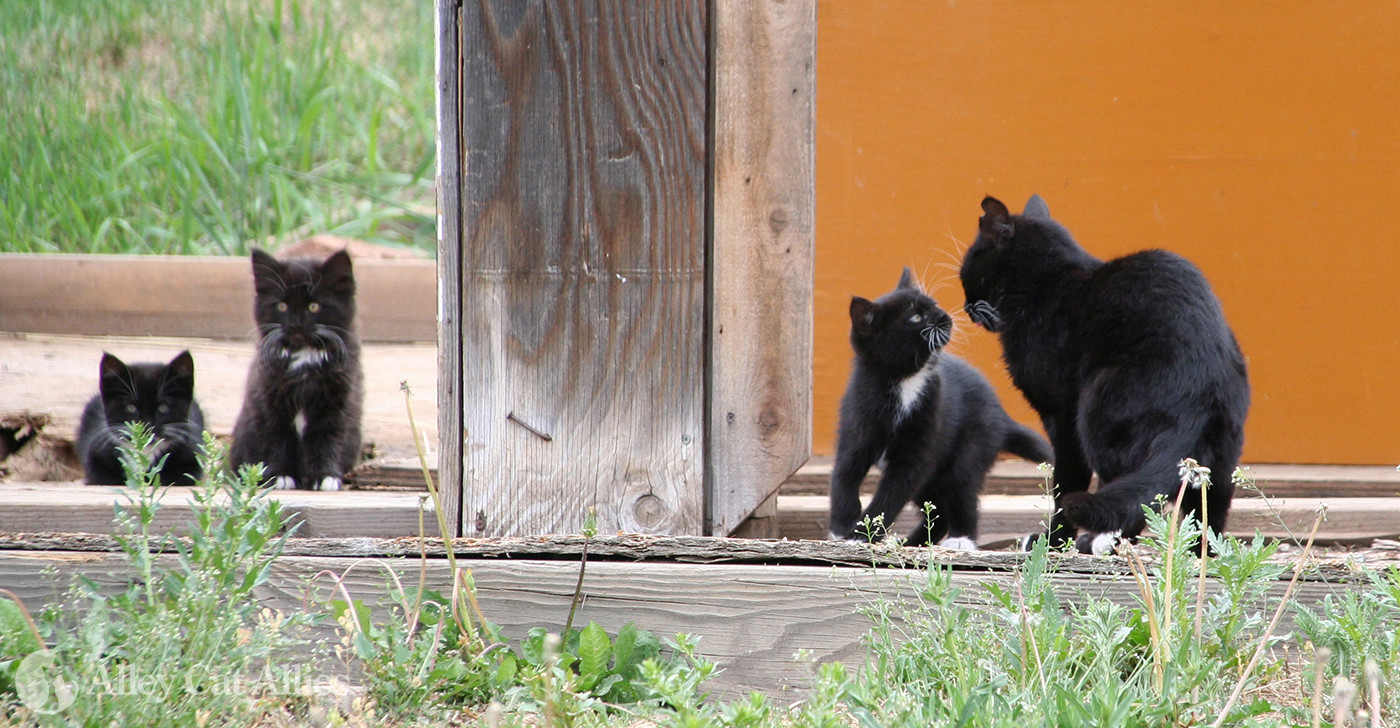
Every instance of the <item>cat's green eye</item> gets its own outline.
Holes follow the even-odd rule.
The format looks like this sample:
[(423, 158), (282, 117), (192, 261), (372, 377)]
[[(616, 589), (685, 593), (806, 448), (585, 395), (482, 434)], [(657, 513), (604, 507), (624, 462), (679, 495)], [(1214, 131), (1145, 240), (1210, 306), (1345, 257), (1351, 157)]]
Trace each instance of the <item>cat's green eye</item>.
[(164, 414), (169, 412), (169, 406), (165, 404), (160, 404), (157, 409), (159, 413)]
[(125, 408), (126, 412), (133, 414), (137, 412), (138, 408), (133, 404), (128, 404)]
[(284, 312), (288, 311), (288, 304), (285, 302), (278, 302), (276, 307), (279, 312)]
[(310, 302), (307, 307), (309, 312), (314, 313), (318, 312), (320, 309), (320, 304), (317, 302)]
[(918, 323), (922, 321), (924, 317), (920, 314), (916, 313), (911, 316), (909, 320), (914, 323)]

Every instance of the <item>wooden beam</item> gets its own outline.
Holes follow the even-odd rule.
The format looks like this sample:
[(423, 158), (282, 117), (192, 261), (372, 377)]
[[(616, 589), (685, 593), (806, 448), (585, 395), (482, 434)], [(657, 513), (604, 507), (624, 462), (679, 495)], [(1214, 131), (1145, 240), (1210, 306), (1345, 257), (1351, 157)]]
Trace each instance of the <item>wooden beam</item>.
[[(321, 492), (305, 491), (271, 491), (267, 497), (280, 501), (295, 521), (301, 523), (297, 535), (312, 537), (410, 537), (420, 534), (419, 503), (425, 494), (400, 492), (366, 491)], [(114, 532), (115, 507), (128, 501), (112, 487), (78, 485), (66, 483), (0, 483), (0, 532), (28, 532), (45, 531), (105, 534)], [(172, 487), (161, 492), (158, 498), (160, 505), (153, 528), (156, 533), (181, 533), (193, 522), (195, 506), (190, 502), (190, 487)], [(432, 515), (431, 503), (427, 503), (425, 523), (429, 533), (437, 533), (436, 521)]]
[[(437, 378), (437, 447), (440, 457), (429, 462), (437, 471), (428, 477), (436, 477), (445, 519), (456, 535), (461, 535), (461, 519), (463, 471), (463, 445), (462, 418), (463, 406), (461, 346), (457, 345), (461, 333), (463, 240), (461, 222), (462, 186), (461, 141), (462, 120), (461, 73), (461, 0), (436, 0), (436, 42), (437, 166), (438, 224), (437, 279), (449, 283), (438, 287), (438, 320), (437, 341), (445, 343), (438, 347)], [(425, 487), (420, 472), (416, 481)]]
[[(1327, 498), (1370, 497), (1400, 497), (1400, 471), (1390, 466), (1263, 464), (1246, 465), (1247, 470), (1254, 480), (1254, 488), (1238, 489), (1236, 498), (1255, 497), (1261, 493), (1273, 497), (1292, 497), (1297, 496)], [(983, 492), (988, 495), (1039, 495), (1045, 492), (1045, 480), (1033, 464), (1019, 460), (1006, 459), (997, 462), (986, 479)], [(781, 492), (783, 496), (826, 495), (829, 489), (832, 460), (828, 457), (811, 459), (784, 483)], [(873, 493), (879, 481), (879, 472), (873, 468), (862, 483), (862, 493)]]
[[(927, 581), (921, 569), (877, 569), (852, 567), (642, 563), (590, 561), (583, 585), (584, 598), (575, 624), (595, 621), (613, 632), (629, 621), (664, 637), (686, 632), (699, 637), (700, 652), (723, 668), (708, 686), (720, 698), (734, 699), (754, 689), (771, 694), (810, 686), (814, 664), (794, 658), (802, 649), (816, 662), (838, 660), (858, 666), (866, 654), (861, 640), (870, 625), (856, 610), (884, 599), (914, 602)], [(578, 575), (578, 565), (570, 561), (460, 559), (459, 564), (472, 571), (483, 613), (515, 638), (533, 627), (562, 630)], [(451, 578), (444, 560), (286, 556), (277, 560), (259, 597), (270, 609), (293, 610), (331, 597), (330, 580), (323, 576), (308, 589), (308, 579), (324, 571), (341, 574), (351, 595), (375, 607), (380, 619), (386, 604), (387, 571), (412, 584), (425, 567), (427, 587), (447, 592)], [(129, 565), (113, 554), (59, 551), (0, 551), (0, 580), (33, 610), (58, 602), (74, 576), (83, 574), (111, 592), (120, 589), (135, 575)], [(1132, 576), (1065, 573), (1055, 575), (1052, 587), (1063, 604), (1079, 604), (1097, 597), (1135, 606), (1139, 597)], [(978, 610), (988, 607), (987, 583), (1013, 589), (1017, 576), (1010, 571), (954, 571), (951, 575), (959, 603)], [(1312, 579), (1299, 584), (1293, 597), (1309, 605), (1350, 587)], [(1286, 586), (1280, 581), (1269, 590), (1269, 600), (1279, 599)]]
[(706, 476), (709, 534), (726, 535), (738, 528), (810, 456), (811, 414), (815, 180), (815, 0), (712, 2), (713, 199), (708, 332)]
[[(1305, 540), (1318, 511), (1324, 504), (1327, 508), (1326, 520), (1319, 530), (1318, 540), (1323, 543), (1367, 543), (1376, 538), (1394, 538), (1400, 534), (1400, 498), (1324, 498), (1291, 497), (1287, 498), (1236, 498), (1226, 531), (1242, 538), (1252, 537), (1256, 530), (1268, 537), (1300, 542)], [(1039, 529), (1051, 505), (1044, 496), (983, 496), (978, 543), (990, 548), (1004, 547), (1020, 537)], [(824, 496), (779, 496), (780, 532), (786, 539), (818, 539), (827, 537), (828, 498)], [(912, 508), (908, 508), (895, 520), (895, 533), (906, 534), (916, 525), (918, 516)]]
[[(0, 331), (103, 336), (152, 336), (250, 340), (254, 333), (251, 262), (245, 257), (39, 254), (0, 254)], [(354, 264), (357, 287), (358, 329), (363, 342), (431, 342), (436, 340), (435, 263), (424, 260), (355, 259)]]
[(659, 0), (649, 3), (485, 0), (462, 5), (461, 33), (462, 135), (459, 156), (445, 162), (461, 169), (462, 272), (444, 285), (461, 286), (460, 324), (442, 345), (460, 348), (461, 420), (446, 436), (462, 439), (462, 534), (497, 535), (578, 531), (592, 508), (601, 529), (699, 534), (703, 530), (706, 28), (705, 0)]

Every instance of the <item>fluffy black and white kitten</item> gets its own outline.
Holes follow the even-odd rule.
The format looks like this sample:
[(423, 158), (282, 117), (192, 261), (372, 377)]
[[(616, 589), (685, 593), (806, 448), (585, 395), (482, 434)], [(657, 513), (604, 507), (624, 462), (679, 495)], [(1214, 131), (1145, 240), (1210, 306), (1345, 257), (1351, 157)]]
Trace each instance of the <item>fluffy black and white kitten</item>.
[[(906, 267), (895, 290), (874, 301), (854, 296), (850, 306), (852, 347), (856, 353), (852, 373), (841, 404), (837, 450), (830, 491), (830, 528), (832, 539), (882, 537), (909, 501), (934, 505), (906, 542), (913, 545), (935, 542), (947, 547), (971, 550), (976, 548), (979, 494), (985, 477), (1001, 450), (1038, 463), (1052, 460), (1052, 451), (1044, 438), (1008, 417), (987, 380), (967, 363), (941, 351), (951, 338), (952, 318), (919, 288)], [(876, 493), (862, 514), (858, 497), (859, 486), (871, 466), (879, 462), (882, 474)], [(867, 535), (862, 524), (866, 518), (883, 525)]]
[(230, 458), (233, 467), (261, 462), (273, 487), (285, 489), (340, 490), (345, 473), (356, 464), (360, 451), (363, 390), (359, 343), (353, 329), (355, 313), (355, 284), (350, 257), (344, 251), (337, 252), (323, 262), (305, 258), (280, 261), (260, 250), (252, 251), (255, 286), (255, 316), (261, 336), (256, 357), (250, 368), (244, 401), (234, 429)]
[(76, 436), (76, 449), (83, 464), (86, 483), (114, 485), (127, 482), (118, 451), (128, 436), (128, 424), (135, 421), (145, 424), (155, 437), (150, 453), (153, 463), (161, 464), (159, 475), (162, 484), (192, 485), (203, 475), (198, 459), (204, 427), (203, 413), (194, 397), (194, 367), (191, 353), (183, 351), (167, 363), (127, 363), (105, 352), (99, 365), (99, 392), (85, 406)]
[[(1107, 553), (1120, 538), (1134, 538), (1144, 526), (1143, 506), (1162, 496), (1174, 498), (1180, 486), (1179, 462), (1188, 457), (1211, 469), (1212, 481), (1206, 493), (1207, 526), (1218, 534), (1224, 529), (1234, 490), (1231, 478), (1241, 454), (1250, 395), (1245, 362), (1219, 302), (1201, 272), (1184, 258), (1164, 250), (1148, 250), (1105, 262), (1090, 255), (1051, 217), (1043, 199), (1032, 195), (1022, 215), (1012, 215), (1000, 200), (985, 198), (976, 241), (966, 253), (961, 269), (967, 311), (974, 322), (999, 335), (1010, 376), (1040, 416), (1055, 450), (1056, 509), (1049, 535), (1055, 545), (1076, 537), (1080, 552)], [(1202, 495), (1198, 489), (1184, 494), (1182, 514), (1199, 519)], [(1101, 483), (1094, 494), (1087, 493), (1094, 472)]]

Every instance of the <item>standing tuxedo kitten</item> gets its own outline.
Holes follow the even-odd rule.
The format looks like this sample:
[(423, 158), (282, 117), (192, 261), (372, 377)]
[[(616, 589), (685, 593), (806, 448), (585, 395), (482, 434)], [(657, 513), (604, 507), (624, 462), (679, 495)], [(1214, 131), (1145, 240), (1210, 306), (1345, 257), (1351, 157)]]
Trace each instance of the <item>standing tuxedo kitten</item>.
[[(854, 366), (840, 409), (838, 445), (830, 492), (830, 528), (833, 539), (855, 538), (865, 517), (882, 519), (870, 537), (882, 537), (908, 502), (934, 504), (907, 541), (911, 546), (934, 542), (947, 547), (976, 550), (979, 493), (987, 473), (1001, 450), (1038, 463), (1052, 460), (1049, 444), (1039, 435), (1009, 418), (986, 379), (967, 363), (940, 351), (951, 339), (952, 319), (918, 288), (906, 267), (896, 289), (875, 301), (853, 296), (850, 309)], [(882, 476), (872, 501), (862, 514), (857, 496), (862, 479), (874, 463), (881, 461)]]
[(99, 393), (88, 402), (81, 417), (76, 439), (76, 449), (83, 464), (87, 484), (123, 485), (126, 481), (118, 450), (127, 438), (127, 422), (142, 422), (153, 434), (152, 461), (158, 464), (165, 457), (159, 475), (161, 484), (190, 485), (203, 475), (197, 456), (201, 447), (204, 424), (202, 412), (194, 397), (194, 367), (191, 353), (183, 351), (167, 364), (140, 363), (127, 364), (105, 352), (100, 362)]
[(355, 465), (359, 455), (363, 392), (358, 340), (353, 331), (355, 282), (349, 256), (342, 250), (323, 262), (302, 258), (280, 261), (260, 250), (252, 251), (255, 286), (255, 316), (261, 336), (256, 357), (250, 368), (244, 402), (234, 429), (230, 460), (234, 467), (261, 461), (273, 487), (285, 489), (340, 490), (345, 473)]
[[(1051, 219), (1043, 199), (1033, 195), (1021, 216), (1011, 215), (1003, 202), (986, 197), (977, 239), (965, 256), (961, 270), (967, 310), (973, 321), (1000, 337), (1010, 377), (1040, 415), (1055, 450), (1055, 514), (1048, 534), (1056, 546), (1080, 534), (1076, 544), (1081, 553), (1109, 552), (1119, 538), (1133, 538), (1145, 527), (1142, 506), (1163, 495), (1173, 499), (1179, 488), (1178, 462), (1190, 456), (1210, 468), (1213, 478), (1205, 496), (1209, 529), (1222, 533), (1234, 491), (1231, 479), (1241, 453), (1249, 390), (1244, 359), (1219, 303), (1200, 271), (1180, 256), (1161, 250), (1144, 251), (1106, 262), (1096, 259), (1078, 245), (1067, 230)], [(1192, 489), (1182, 499), (1182, 514), (1199, 518), (1201, 491)], [(1101, 484), (1093, 495), (1086, 492), (1096, 471)]]

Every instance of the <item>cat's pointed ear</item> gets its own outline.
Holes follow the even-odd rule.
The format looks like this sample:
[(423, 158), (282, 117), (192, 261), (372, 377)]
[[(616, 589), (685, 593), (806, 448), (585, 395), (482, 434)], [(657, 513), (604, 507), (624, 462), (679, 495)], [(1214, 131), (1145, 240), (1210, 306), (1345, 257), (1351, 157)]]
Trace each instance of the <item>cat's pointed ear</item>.
[(176, 356), (167, 366), (160, 383), (160, 387), (164, 396), (173, 396), (182, 398), (193, 396), (194, 380), (194, 366), (192, 356), (186, 349)]
[(1022, 214), (1022, 217), (1034, 219), (1047, 220), (1052, 220), (1051, 215), (1047, 203), (1037, 194), (1033, 194), (1029, 199)]
[(1014, 225), (1011, 219), (1011, 215), (1005, 204), (993, 197), (987, 196), (982, 202), (981, 206), (985, 214), (979, 220), (979, 231), (990, 236), (995, 240), (1000, 241), (1008, 239), (1014, 235)]
[(126, 390), (130, 389), (130, 373), (126, 364), (116, 356), (104, 352), (99, 367), (99, 389), (102, 394), (106, 395), (115, 388)]
[(857, 296), (853, 296), (850, 305), (850, 315), (853, 327), (862, 330), (869, 327), (873, 323), (874, 315), (873, 311), (874, 305), (871, 301), (865, 298)]
[(904, 268), (896, 288), (896, 290), (903, 289), (918, 289), (918, 284), (911, 269), (906, 266)]
[(194, 373), (194, 365), (191, 353), (187, 349), (178, 354), (172, 359), (168, 365), (168, 376), (173, 377), (182, 377), (193, 379)]
[(347, 251), (342, 249), (329, 257), (322, 265), (321, 276), (322, 285), (329, 285), (332, 289), (345, 294), (354, 294), (355, 286), (351, 259)]
[(271, 255), (258, 248), (253, 248), (251, 253), (252, 267), (254, 276), (255, 288), (258, 294), (280, 294), (284, 291), (283, 274), (285, 270), (285, 266)]

